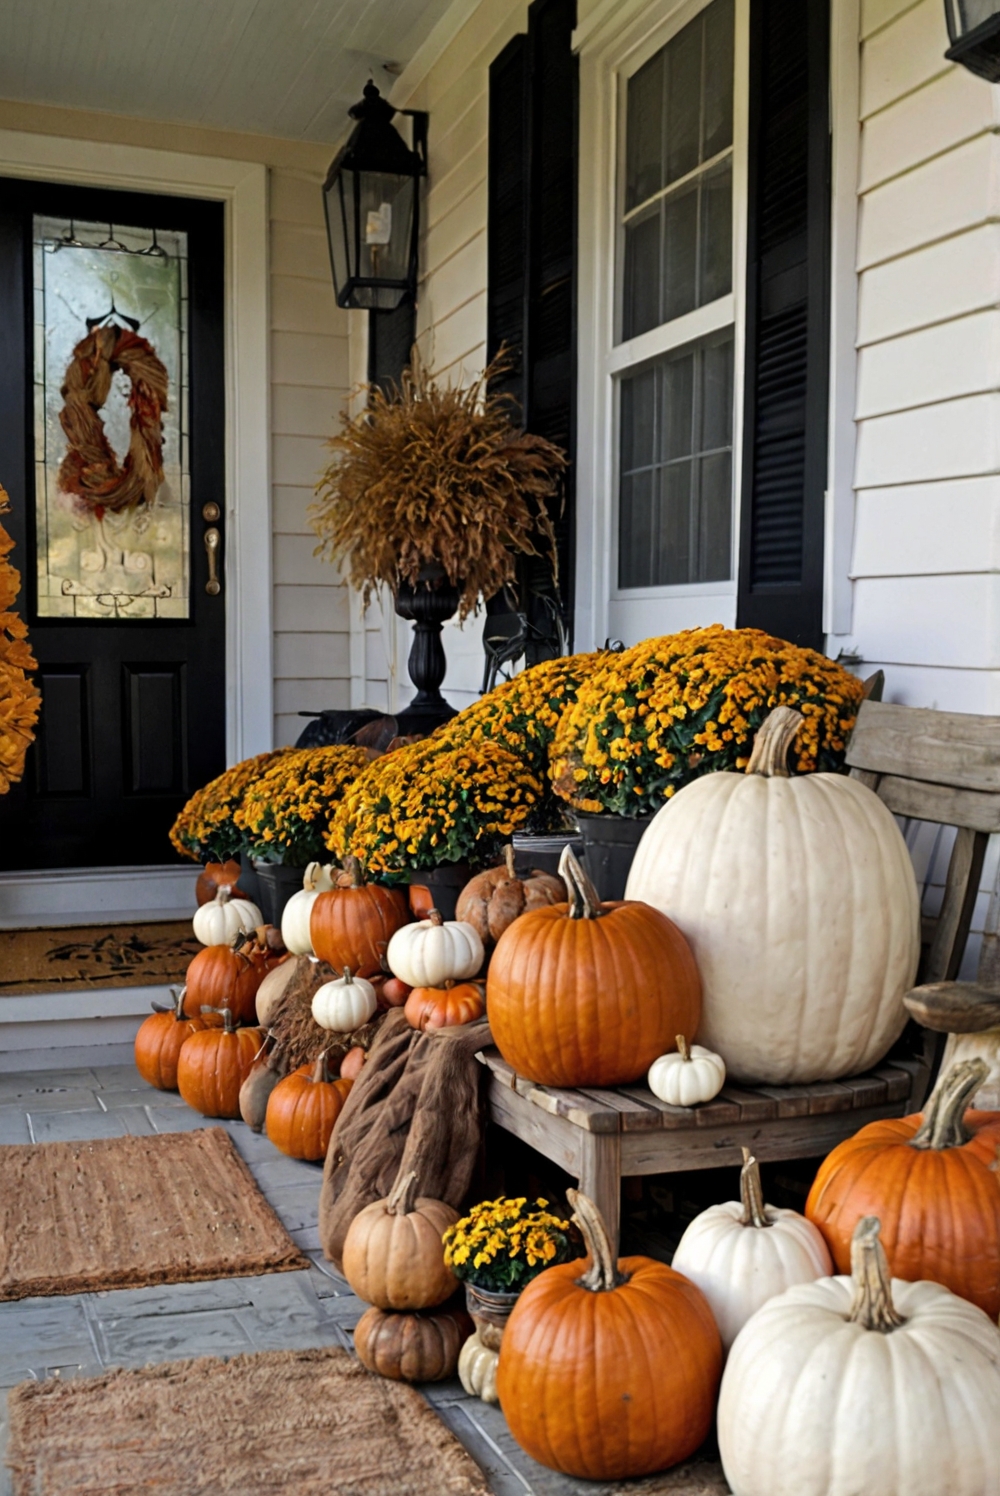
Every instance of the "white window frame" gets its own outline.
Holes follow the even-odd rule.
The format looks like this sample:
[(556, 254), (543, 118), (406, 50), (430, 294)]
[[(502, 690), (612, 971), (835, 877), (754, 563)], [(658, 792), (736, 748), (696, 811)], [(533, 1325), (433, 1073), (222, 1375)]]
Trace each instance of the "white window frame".
[[(731, 625), (735, 622), (742, 456), (746, 287), (749, 54), (749, 0), (735, 0), (732, 291), (726, 296), (626, 342), (616, 343), (626, 88), (628, 78), (706, 7), (712, 0), (604, 0), (578, 30), (574, 41), (580, 56), (580, 112), (577, 503), (577, 536), (575, 646), (587, 649), (620, 631), (628, 644), (645, 636), (717, 621)], [(731, 327), (734, 332), (732, 575), (727, 581), (628, 589), (618, 587), (618, 503), (619, 479), (618, 384), (622, 376), (675, 349)]]

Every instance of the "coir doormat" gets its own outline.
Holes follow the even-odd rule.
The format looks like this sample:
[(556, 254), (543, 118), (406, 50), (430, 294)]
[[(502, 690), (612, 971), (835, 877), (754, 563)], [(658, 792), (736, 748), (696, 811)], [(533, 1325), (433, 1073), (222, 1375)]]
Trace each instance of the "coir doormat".
[(0, 996), (26, 995), (61, 990), (167, 984), (183, 981), (188, 964), (202, 947), (193, 934), (190, 920), (165, 922), (7, 931), (0, 931)]
[(194, 1132), (0, 1147), (0, 1300), (135, 1287), (305, 1268), (309, 1265), (261, 1193), (226, 1131), (214, 1126)]
[(490, 1490), (479, 1468), (415, 1389), (371, 1375), (343, 1349), (240, 1354), (227, 1362), (208, 1357), (66, 1381), (21, 1384), (9, 1393), (10, 1429), (7, 1462), (13, 1472), (13, 1496), (149, 1496), (207, 1496), (290, 1493), (305, 1496), (486, 1496)]

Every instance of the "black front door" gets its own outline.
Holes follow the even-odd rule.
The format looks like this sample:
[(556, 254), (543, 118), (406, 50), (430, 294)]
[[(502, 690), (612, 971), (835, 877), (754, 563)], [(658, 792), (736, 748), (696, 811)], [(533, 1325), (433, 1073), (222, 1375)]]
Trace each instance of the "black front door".
[(222, 563), (225, 512), (223, 326), (224, 250), (223, 206), (217, 203), (0, 180), (0, 481), (12, 500), (8, 519), (23, 587), (18, 600), (39, 665), (42, 713), (23, 781), (0, 800), (0, 866), (6, 869), (151, 864), (173, 861), (167, 830), (188, 795), (225, 765), (225, 598)]

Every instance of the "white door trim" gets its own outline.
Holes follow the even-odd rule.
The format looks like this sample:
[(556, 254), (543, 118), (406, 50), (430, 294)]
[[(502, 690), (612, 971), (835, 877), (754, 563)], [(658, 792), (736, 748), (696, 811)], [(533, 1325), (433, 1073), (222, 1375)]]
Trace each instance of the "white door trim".
[(225, 595), (226, 599), (226, 759), (229, 764), (271, 747), (273, 735), (269, 346), (267, 168), (262, 164), (94, 141), (0, 130), (0, 175), (219, 200), (225, 203), (226, 251), (225, 301), (226, 509)]

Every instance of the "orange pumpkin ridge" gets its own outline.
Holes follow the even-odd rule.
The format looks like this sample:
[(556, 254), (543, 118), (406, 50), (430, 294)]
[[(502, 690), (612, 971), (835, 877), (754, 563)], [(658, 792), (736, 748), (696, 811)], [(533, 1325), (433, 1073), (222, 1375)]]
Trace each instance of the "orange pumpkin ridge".
[(178, 1090), (187, 1104), (207, 1117), (239, 1119), (239, 1092), (250, 1071), (264, 1039), (264, 1031), (255, 1027), (235, 1028), (230, 1010), (222, 1009), (223, 1026), (207, 1028), (190, 1036), (181, 1047), (177, 1070)]
[(177, 1084), (177, 1065), (181, 1048), (190, 1035), (210, 1027), (207, 1019), (201, 1016), (184, 1016), (185, 989), (178, 990), (175, 1009), (169, 1009), (153, 1002), (153, 1012), (141, 1025), (136, 1035), (134, 1050), (136, 1067), (141, 1077), (149, 1084), (159, 1089), (174, 1090)]
[(319, 893), (313, 905), (310, 920), (310, 936), (315, 954), (339, 970), (348, 965), (357, 975), (368, 977), (381, 973), (384, 956), (390, 937), (411, 918), (406, 896), (401, 890), (387, 888), (376, 883), (365, 883), (358, 858), (349, 856), (344, 858), (344, 872), (339, 875), (335, 889)]
[(504, 1330), (497, 1373), (498, 1396), (515, 1439), (534, 1459), (564, 1473), (587, 1479), (623, 1479), (653, 1473), (684, 1460), (701, 1445), (711, 1425), (722, 1362), (721, 1339), (706, 1299), (692, 1282), (662, 1263), (640, 1256), (615, 1261), (597, 1209), (584, 1195), (567, 1193), (590, 1250), (589, 1264), (572, 1261), (547, 1269), (523, 1290)]
[(315, 1162), (325, 1157), (334, 1126), (353, 1083), (350, 1079), (330, 1079), (326, 1051), (314, 1062), (304, 1065), (280, 1081), (268, 1097), (265, 1126), (268, 1138), (279, 1150), (292, 1157)]
[(609, 1086), (632, 1082), (647, 1071), (654, 1059), (671, 1048), (678, 1032), (695, 1033), (701, 1012), (701, 984), (693, 955), (681, 932), (660, 912), (640, 902), (600, 903), (585, 873), (567, 848), (561, 861), (572, 901), (527, 912), (508, 928), (497, 943), (487, 978), (487, 1003), (494, 1040), (507, 1062), (525, 1078), (550, 1086)]
[(1000, 1311), (1000, 1181), (995, 1171), (1000, 1143), (1000, 1114), (963, 1110), (988, 1073), (984, 1060), (958, 1062), (947, 1074), (924, 1114), (870, 1123), (833, 1150), (820, 1167), (806, 1203), (805, 1215), (823, 1232), (839, 1273), (850, 1272), (850, 1240), (860, 1218), (878, 1216), (882, 1224), (882, 1239), (893, 1276), (909, 1281), (934, 1280), (983, 1309), (995, 1321)]
[(404, 1013), (409, 1023), (415, 1028), (423, 1031), (469, 1023), (481, 1017), (485, 1011), (485, 1003), (481, 988), (474, 982), (457, 982), (450, 980), (441, 987), (414, 987), (405, 1002)]
[(255, 939), (243, 941), (238, 949), (228, 945), (207, 946), (192, 959), (187, 970), (184, 1009), (187, 1016), (198, 1016), (203, 1007), (228, 1008), (239, 1023), (254, 1023), (256, 1019), (255, 999), (257, 991), (267, 974), (283, 960), (284, 954), (273, 951)]

